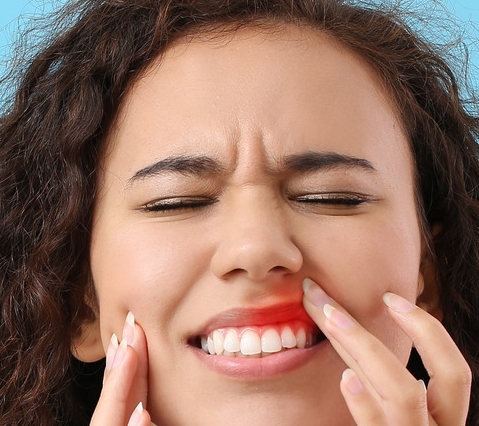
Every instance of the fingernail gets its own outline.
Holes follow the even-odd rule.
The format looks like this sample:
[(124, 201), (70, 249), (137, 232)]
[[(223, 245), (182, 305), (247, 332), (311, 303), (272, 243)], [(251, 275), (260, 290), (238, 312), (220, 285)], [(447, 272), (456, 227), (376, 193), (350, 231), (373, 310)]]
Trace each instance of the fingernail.
[(134, 426), (138, 424), (139, 424), (144, 408), (143, 410), (143, 405), (141, 401), (137, 406), (133, 412), (127, 425), (128, 426)]
[(427, 392), (427, 388), (425, 383), (424, 380), (420, 379), (418, 381), (422, 386), (424, 390), (424, 392)]
[(354, 327), (355, 323), (347, 316), (339, 310), (335, 308), (329, 304), (325, 304), (323, 308), (324, 315), (334, 324), (338, 327), (342, 329), (349, 329)]
[(113, 360), (114, 358), (119, 345), (117, 335), (113, 333), (110, 339), (109, 345), (107, 349), (106, 360), (106, 369), (109, 369), (108, 370), (112, 368)]
[(326, 304), (334, 302), (315, 282), (308, 278), (304, 279), (302, 284), (304, 293), (311, 303), (315, 306), (321, 308)]
[(393, 310), (399, 313), (409, 313), (417, 307), (407, 300), (400, 296), (393, 293), (388, 292), (383, 295), (383, 300), (385, 304)]
[(126, 340), (127, 345), (132, 345), (132, 344), (134, 340), (135, 324), (135, 320), (134, 316), (132, 312), (128, 312), (123, 329), (122, 340)]
[(362, 383), (359, 378), (354, 371), (350, 369), (347, 369), (343, 372), (342, 377), (342, 381), (344, 381), (346, 388), (352, 393), (357, 395), (364, 391), (364, 387)]
[(127, 349), (127, 343), (125, 339), (122, 339), (122, 340), (115, 354), (112, 364), (111, 368), (114, 368), (119, 366), (125, 357)]

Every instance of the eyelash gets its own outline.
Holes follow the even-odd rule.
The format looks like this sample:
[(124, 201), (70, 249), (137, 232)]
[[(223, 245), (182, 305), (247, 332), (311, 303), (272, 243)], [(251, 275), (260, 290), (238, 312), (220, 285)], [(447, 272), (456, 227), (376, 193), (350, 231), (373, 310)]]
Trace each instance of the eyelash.
[(367, 202), (370, 201), (369, 197), (363, 195), (352, 193), (316, 193), (314, 194), (310, 194), (293, 197), (290, 199), (295, 202), (299, 202), (309, 204), (321, 204), (325, 205), (338, 206), (351, 207), (358, 206)]
[(192, 210), (201, 208), (209, 206), (215, 203), (218, 200), (214, 198), (191, 198), (185, 197), (183, 198), (179, 197), (177, 198), (157, 200), (146, 204), (142, 209), (143, 211), (150, 212), (163, 212), (174, 211), (176, 212), (184, 210)]
[[(178, 212), (198, 209), (210, 206), (219, 201), (215, 198), (200, 198), (178, 197), (176, 198), (157, 200), (147, 204), (140, 210), (147, 212), (165, 213), (170, 212)], [(369, 198), (363, 195), (343, 193), (329, 193), (323, 194), (319, 193), (317, 194), (310, 194), (293, 197), (290, 198), (290, 201), (307, 204), (316, 204), (328, 206), (353, 207), (369, 202)]]

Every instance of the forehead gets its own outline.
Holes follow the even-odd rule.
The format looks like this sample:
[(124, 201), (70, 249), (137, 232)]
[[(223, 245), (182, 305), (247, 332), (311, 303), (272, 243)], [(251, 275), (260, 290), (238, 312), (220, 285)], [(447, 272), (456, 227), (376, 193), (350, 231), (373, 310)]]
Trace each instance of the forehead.
[[(283, 150), (292, 153), (300, 146), (303, 151), (316, 150), (319, 142), (323, 151), (334, 151), (366, 158), (376, 151), (384, 149), (384, 142), (393, 136), (391, 143), (402, 145), (401, 149), (408, 151), (401, 130), (402, 126), (391, 99), (387, 94), (374, 70), (359, 56), (349, 51), (325, 33), (308, 28), (289, 25), (268, 30), (264, 28), (248, 28), (219, 37), (198, 37), (177, 42), (173, 45), (141, 75), (128, 93), (109, 139), (114, 154), (120, 144), (123, 152), (132, 160), (139, 155), (138, 147), (148, 152), (152, 160), (178, 154), (211, 152), (223, 155), (218, 150), (235, 151), (240, 146), (250, 146), (242, 142), (252, 139), (261, 140), (268, 152), (268, 143), (280, 144)], [(367, 140), (368, 144), (361, 144), (360, 140)]]
[(277, 95), (287, 96), (293, 91), (301, 95), (308, 92), (312, 84), (328, 86), (339, 94), (342, 88), (349, 90), (348, 84), (354, 86), (358, 83), (372, 96), (379, 96), (393, 108), (391, 98), (384, 93), (380, 79), (371, 66), (357, 54), (349, 50), (326, 32), (306, 27), (285, 24), (268, 27), (257, 27), (245, 28), (237, 31), (208, 34), (200, 34), (174, 42), (166, 50), (137, 80), (127, 98), (127, 103), (154, 87), (152, 83), (165, 94), (183, 95), (191, 99), (200, 91), (203, 97), (206, 91), (213, 97), (219, 98), (224, 91), (228, 93), (228, 102), (232, 96), (244, 98), (259, 88), (275, 90)]

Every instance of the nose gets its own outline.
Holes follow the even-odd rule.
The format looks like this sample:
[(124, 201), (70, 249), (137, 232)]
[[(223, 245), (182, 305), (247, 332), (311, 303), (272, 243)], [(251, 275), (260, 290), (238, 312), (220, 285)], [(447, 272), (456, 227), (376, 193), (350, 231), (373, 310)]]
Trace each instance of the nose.
[(272, 196), (267, 197), (259, 191), (252, 191), (241, 196), (230, 196), (235, 199), (230, 203), (225, 202), (226, 207), (220, 221), (218, 232), (218, 244), (211, 260), (211, 267), (215, 275), (223, 279), (239, 274), (243, 274), (253, 281), (261, 281), (274, 274), (294, 274), (301, 269), (303, 262), (302, 253), (294, 241), (291, 232), (292, 227), (279, 200)]

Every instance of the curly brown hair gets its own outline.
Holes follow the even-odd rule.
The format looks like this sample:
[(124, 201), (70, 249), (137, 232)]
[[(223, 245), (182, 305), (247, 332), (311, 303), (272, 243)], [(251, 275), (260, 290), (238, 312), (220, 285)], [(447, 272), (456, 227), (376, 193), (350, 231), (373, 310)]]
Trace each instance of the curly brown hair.
[[(57, 26), (49, 44), (36, 54), (19, 82), (14, 101), (3, 113), (0, 122), (0, 424), (13, 425), (86, 424), (78, 412), (71, 389), (73, 379), (71, 349), (72, 340), (82, 324), (94, 315), (85, 303), (86, 295), (91, 289), (88, 277), (90, 229), (102, 143), (128, 89), (139, 74), (175, 40), (193, 34), (209, 34), (221, 29), (229, 33), (246, 26), (291, 23), (311, 27), (326, 33), (367, 60), (377, 73), (395, 101), (408, 131), (417, 173), (417, 199), (423, 216), (424, 232), (436, 260), (444, 325), (464, 355), (473, 372), (472, 394), (467, 426), (479, 426), (479, 156), (479, 119), (464, 108), (453, 72), (430, 45), (415, 35), (393, 10), (337, 0), (81, 0), (66, 6), (61, 17), (64, 27)], [(441, 231), (432, 238), (429, 229), (435, 224), (441, 224)]]

